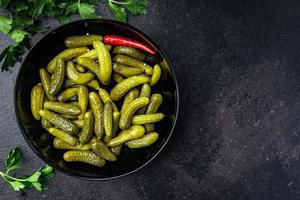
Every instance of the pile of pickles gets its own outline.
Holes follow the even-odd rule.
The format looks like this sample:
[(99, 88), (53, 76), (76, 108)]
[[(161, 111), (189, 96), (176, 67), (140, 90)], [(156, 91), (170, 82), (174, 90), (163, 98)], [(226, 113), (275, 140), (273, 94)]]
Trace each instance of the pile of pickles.
[(123, 46), (113, 46), (104, 44), (102, 36), (96, 35), (84, 35), (82, 36), (70, 36), (65, 39), (65, 44), (67, 48), (52, 59), (46, 68), (40, 68), (39, 73), (41, 82), (33, 87), (31, 93), (31, 110), (34, 118), (41, 121), (42, 127), (54, 136), (53, 144), (54, 148), (65, 150), (63, 159), (68, 162), (81, 162), (100, 167), (104, 166), (106, 161), (116, 161), (123, 148), (140, 148), (149, 146), (158, 140), (159, 135), (155, 130), (155, 123), (164, 119), (164, 114), (158, 112), (163, 100), (162, 95), (158, 93), (151, 93), (151, 88), (159, 81), (161, 74), (160, 65), (151, 66), (144, 62), (147, 54), (133, 47)]

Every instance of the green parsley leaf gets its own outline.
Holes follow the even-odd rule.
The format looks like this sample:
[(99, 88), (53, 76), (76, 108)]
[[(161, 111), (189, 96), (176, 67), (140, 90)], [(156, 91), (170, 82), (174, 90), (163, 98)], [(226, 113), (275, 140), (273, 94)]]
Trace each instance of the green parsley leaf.
[(41, 172), (38, 171), (33, 174), (28, 178), (27, 177), (27, 181), (31, 182), (35, 182), (38, 181), (39, 177), (41, 176)]
[(21, 161), (22, 153), (20, 149), (18, 148), (10, 150), (6, 160), (6, 167), (8, 171), (9, 171), (20, 168), (21, 166)]
[(48, 165), (46, 165), (38, 170), (30, 176), (25, 175), (17, 178), (9, 175), (9, 171), (16, 167), (16, 166), (20, 167), (20, 162), (22, 154), (21, 153), (20, 149), (16, 148), (11, 150), (10, 151), (6, 161), (7, 170), (6, 173), (4, 173), (0, 171), (0, 176), (7, 182), (8, 182), (15, 191), (20, 191), (20, 190), (33, 188), (37, 190), (38, 191), (42, 191), (46, 189), (47, 189), (47, 180), (52, 177), (54, 176), (54, 171), (52, 167)]
[(79, 3), (78, 6), (78, 11), (80, 15), (83, 19), (89, 19), (98, 18), (100, 17), (96, 14), (95, 7), (93, 5), (86, 3)]
[(14, 29), (11, 33), (11, 38), (13, 39), (18, 43), (22, 42), (27, 34), (28, 36), (29, 34), (29, 33), (25, 31), (18, 29)]
[(17, 14), (18, 13), (22, 11), (27, 10), (29, 8), (29, 4), (23, 1), (19, 2), (18, 1), (18, 5), (17, 3), (15, 10)]
[(111, 11), (115, 16), (118, 21), (125, 22), (127, 21), (127, 16), (124, 8), (115, 4), (110, 1), (108, 1), (108, 4), (109, 8)]
[(22, 182), (16, 181), (13, 181), (9, 182), (12, 187), (15, 191), (20, 191), (20, 190), (25, 188), (25, 186)]
[(0, 64), (2, 61), (1, 71), (8, 71), (10, 66), (11, 67), (16, 63), (14, 62), (20, 61), (20, 56), (23, 52), (24, 48), (23, 44), (19, 43), (18, 45), (14, 47), (15, 46), (10, 45), (3, 50), (0, 55)]
[(128, 1), (124, 1), (124, 6), (130, 13), (134, 15), (145, 14), (147, 13), (148, 0), (126, 0)]
[(13, 21), (11, 18), (7, 18), (3, 16), (0, 15), (0, 31), (7, 34), (12, 29), (12, 25)]

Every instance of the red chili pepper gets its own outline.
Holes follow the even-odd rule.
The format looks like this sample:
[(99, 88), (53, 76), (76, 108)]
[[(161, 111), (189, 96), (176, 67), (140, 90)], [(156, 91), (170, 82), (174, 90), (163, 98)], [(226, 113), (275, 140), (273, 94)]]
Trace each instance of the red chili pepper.
[(105, 44), (115, 45), (122, 46), (128, 46), (136, 48), (144, 51), (150, 54), (154, 55), (157, 52), (153, 50), (141, 43), (132, 39), (127, 38), (119, 36), (113, 35), (106, 35), (105, 37), (104, 35), (104, 40), (103, 40)]

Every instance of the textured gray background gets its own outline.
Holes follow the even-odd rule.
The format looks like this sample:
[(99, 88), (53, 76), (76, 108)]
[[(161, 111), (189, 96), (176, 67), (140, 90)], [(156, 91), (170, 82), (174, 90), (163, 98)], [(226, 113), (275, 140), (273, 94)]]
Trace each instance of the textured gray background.
[[(119, 200), (130, 199), (222, 199), (279, 199), (286, 200), (299, 199), (300, 187), (299, 181), (300, 169), (300, 110), (300, 3), (296, 0), (185, 0), (178, 1), (170, 0), (151, 1), (147, 16), (130, 17), (129, 23), (145, 32), (165, 50), (174, 66), (178, 79), (181, 95), (180, 117), (173, 136), (161, 154), (149, 165), (135, 174), (111, 181), (99, 182), (85, 181), (69, 177), (60, 173), (49, 183), (49, 190), (42, 193), (33, 191), (22, 193), (13, 192), (4, 182), (0, 180), (0, 199), (113, 199)], [(11, 147), (19, 146), (25, 153), (24, 172), (31, 172), (44, 164), (26, 144), (18, 128), (13, 108), (13, 92), (15, 80), (20, 64), (17, 64), (11, 71), (0, 73), (0, 131), (0, 165), (3, 169), (6, 154)], [(113, 18), (102, 4), (99, 8), (105, 18)], [(43, 20), (45, 27), (59, 25), (55, 20)], [(1, 34), (0, 48), (4, 48), (8, 40)], [(33, 37), (33, 43), (43, 35), (41, 34)]]

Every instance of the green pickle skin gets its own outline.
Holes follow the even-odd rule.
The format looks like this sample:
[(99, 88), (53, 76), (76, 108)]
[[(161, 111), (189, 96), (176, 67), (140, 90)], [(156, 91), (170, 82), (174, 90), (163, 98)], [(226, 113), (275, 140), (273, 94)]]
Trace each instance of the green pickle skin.
[(106, 144), (101, 141), (101, 140), (94, 138), (90, 141), (91, 148), (95, 153), (104, 159), (110, 161), (116, 161), (117, 159), (116, 157), (106, 145)]
[(88, 46), (92, 45), (94, 41), (102, 41), (103, 39), (103, 37), (99, 35), (81, 35), (79, 36), (70, 36), (66, 38), (65, 38), (64, 42), (65, 46), (69, 48), (82, 47)]
[(149, 82), (150, 86), (152, 86), (156, 84), (159, 80), (161, 76), (161, 69), (159, 65), (157, 63), (154, 67), (152, 76), (151, 77)]
[(51, 95), (57, 95), (60, 91), (63, 85), (65, 76), (65, 64), (63, 60), (58, 58), (57, 63), (54, 73), (52, 75), (51, 80), (51, 84), (50, 91), (49, 91)]
[(112, 62), (110, 54), (104, 43), (103, 43), (100, 41), (94, 41), (93, 43), (93, 47), (94, 47), (97, 53), (98, 58), (99, 62), (99, 70), (100, 80), (103, 85), (108, 85), (110, 81), (110, 79), (112, 72)]
[[(146, 97), (150, 98), (151, 94), (151, 88), (149, 84), (143, 84), (142, 89), (141, 87), (140, 97)], [(146, 112), (147, 106), (145, 106), (143, 107), (137, 111), (137, 114), (144, 114)]]
[(91, 151), (69, 150), (71, 151), (69, 151), (65, 152), (63, 156), (64, 160), (68, 162), (81, 162), (93, 165), (100, 167), (103, 167), (105, 164), (105, 160), (103, 159), (99, 156), (93, 152)]
[(125, 79), (119, 74), (114, 72), (113, 74), (113, 78), (117, 84), (118, 83), (119, 83), (123, 80)]
[(45, 93), (43, 87), (41, 85), (37, 85), (33, 87), (31, 91), (31, 111), (33, 116), (36, 120), (40, 120), (41, 118), (39, 111), (42, 110), (45, 97)]
[(54, 136), (69, 144), (74, 146), (75, 145), (77, 144), (78, 140), (77, 138), (71, 135), (70, 135), (64, 131), (62, 130), (60, 130), (56, 128), (51, 127), (51, 128), (48, 129), (49, 133)]
[(111, 136), (112, 135), (113, 119), (113, 112), (112, 103), (109, 101), (105, 103), (103, 109), (103, 120), (105, 132), (107, 136)]
[(118, 112), (118, 108), (117, 107), (110, 97), (109, 93), (104, 89), (100, 88), (102, 89), (99, 89), (99, 95), (101, 99), (103, 102), (104, 103), (111, 102), (113, 107), (113, 110), (116, 112)]
[(116, 137), (108, 141), (107, 146), (112, 147), (120, 145), (128, 141), (140, 138), (141, 137), (144, 135), (145, 131), (144, 127), (139, 125), (133, 125), (128, 129), (124, 130)]
[(100, 71), (99, 66), (93, 59), (86, 57), (78, 57), (80, 58), (76, 58), (76, 62), (84, 67), (88, 69), (95, 74), (100, 81), (101, 81), (100, 76)]
[(95, 121), (94, 122), (94, 131), (97, 138), (99, 139), (105, 134), (103, 120), (103, 116), (102, 112), (103, 108), (103, 104), (100, 98), (97, 93), (93, 92), (92, 91), (89, 95), (89, 100), (92, 110)]
[(145, 97), (139, 97), (130, 102), (127, 107), (126, 106), (124, 110), (121, 114), (121, 116), (119, 124), (120, 129), (125, 129), (129, 128), (131, 124), (132, 118), (136, 111), (144, 106), (146, 106), (149, 102), (149, 98)]
[(65, 142), (62, 140), (56, 137), (56, 139), (55, 137), (53, 141), (53, 145), (56, 149), (60, 149), (75, 150), (86, 150), (86, 151), (91, 149), (91, 147), (89, 143), (87, 144), (79, 144), (81, 143), (74, 145), (70, 145), (69, 143)]
[(86, 83), (87, 86), (96, 90), (102, 89), (101, 88), (97, 80), (94, 79)]
[(55, 113), (47, 110), (40, 110), (39, 113), (41, 116), (54, 125), (60, 129), (66, 132), (71, 135), (75, 135), (78, 133), (79, 129), (76, 124), (67, 119), (66, 119)]
[(140, 93), (138, 89), (136, 88), (131, 89), (129, 92), (128, 92), (124, 98), (121, 110), (121, 112), (123, 112), (126, 106), (133, 100), (139, 97), (139, 93)]
[(84, 67), (77, 63), (75, 65), (76, 70), (81, 73), (84, 73), (86, 70)]
[(117, 156), (119, 156), (121, 153), (123, 145), (121, 145), (123, 144), (112, 147), (111, 148), (112, 153), (116, 155)]
[(88, 105), (88, 98), (89, 92), (87, 87), (82, 85), (80, 87), (79, 85), (78, 94), (78, 104), (81, 110), (81, 114), (78, 117), (78, 119), (83, 119), (84, 117), (84, 113), (85, 115)]
[(56, 97), (50, 94), (51, 82), (51, 77), (49, 73), (43, 68), (42, 67), (39, 71), (39, 73), (42, 85), (45, 91), (45, 93), (48, 99), (52, 101), (56, 100)]
[(69, 101), (69, 100), (78, 95), (78, 87), (74, 87), (76, 88), (69, 88), (65, 89), (62, 93), (58, 95), (57, 99), (59, 100), (57, 101), (64, 102)]
[(153, 71), (153, 68), (149, 65), (143, 62), (129, 56), (120, 54), (118, 54), (113, 58), (113, 62), (114, 61), (121, 64), (126, 65), (133, 67), (136, 67), (144, 69), (145, 73), (148, 75), (152, 75)]
[(88, 143), (91, 138), (92, 138), (93, 134), (93, 130), (94, 126), (93, 127), (94, 121), (94, 120), (93, 116), (91, 112), (86, 112), (88, 113), (85, 113), (84, 117), (84, 121), (83, 125), (79, 138), (79, 142), (83, 144), (84, 144)]
[(122, 54), (130, 56), (141, 61), (144, 61), (146, 56), (145, 53), (142, 52), (132, 47), (121, 46), (117, 46), (113, 49), (113, 53), (116, 54)]
[(135, 67), (131, 67), (124, 65), (123, 65), (119, 63), (114, 63), (113, 66), (113, 71), (123, 76), (128, 77), (129, 77), (142, 74), (144, 71), (144, 69)]
[(47, 71), (51, 73), (55, 73), (54, 72), (56, 68), (56, 64), (58, 59), (67, 60), (69, 60), (78, 56), (88, 51), (88, 48), (86, 47), (81, 47), (77, 48), (73, 48), (67, 49), (63, 51), (56, 56), (51, 60), (47, 66)]
[(158, 122), (162, 120), (163, 118), (164, 120), (165, 115), (162, 113), (156, 113), (152, 114), (146, 114), (136, 115), (132, 117), (132, 124), (139, 125), (147, 124), (152, 123)]
[(44, 108), (48, 109), (49, 110), (57, 112), (61, 114), (70, 115), (79, 115), (81, 112), (81, 108), (80, 110), (79, 106), (69, 103), (64, 103), (52, 101), (48, 101), (44, 103)]
[(66, 74), (69, 80), (76, 84), (84, 84), (88, 82), (94, 78), (94, 74), (88, 72), (84, 73), (79, 73), (75, 67), (74, 63), (70, 61), (67, 62), (66, 70)]
[(126, 79), (125, 79), (119, 83), (115, 86), (113, 88), (110, 93), (110, 96), (113, 101), (117, 101), (121, 99), (129, 90), (137, 86), (148, 82), (149, 80), (149, 78), (142, 75), (138, 75), (140, 76), (133, 76)]
[[(162, 95), (158, 93), (155, 93), (151, 95), (150, 99), (146, 112), (146, 114), (153, 114), (157, 112), (163, 101), (163, 99)], [(144, 126), (147, 134), (148, 133), (155, 131), (154, 130), (154, 124), (145, 124)]]
[(156, 132), (152, 132), (150, 133), (149, 133), (138, 139), (132, 140), (125, 143), (127, 147), (132, 148), (140, 148), (149, 146), (157, 141), (159, 137), (159, 134)]

